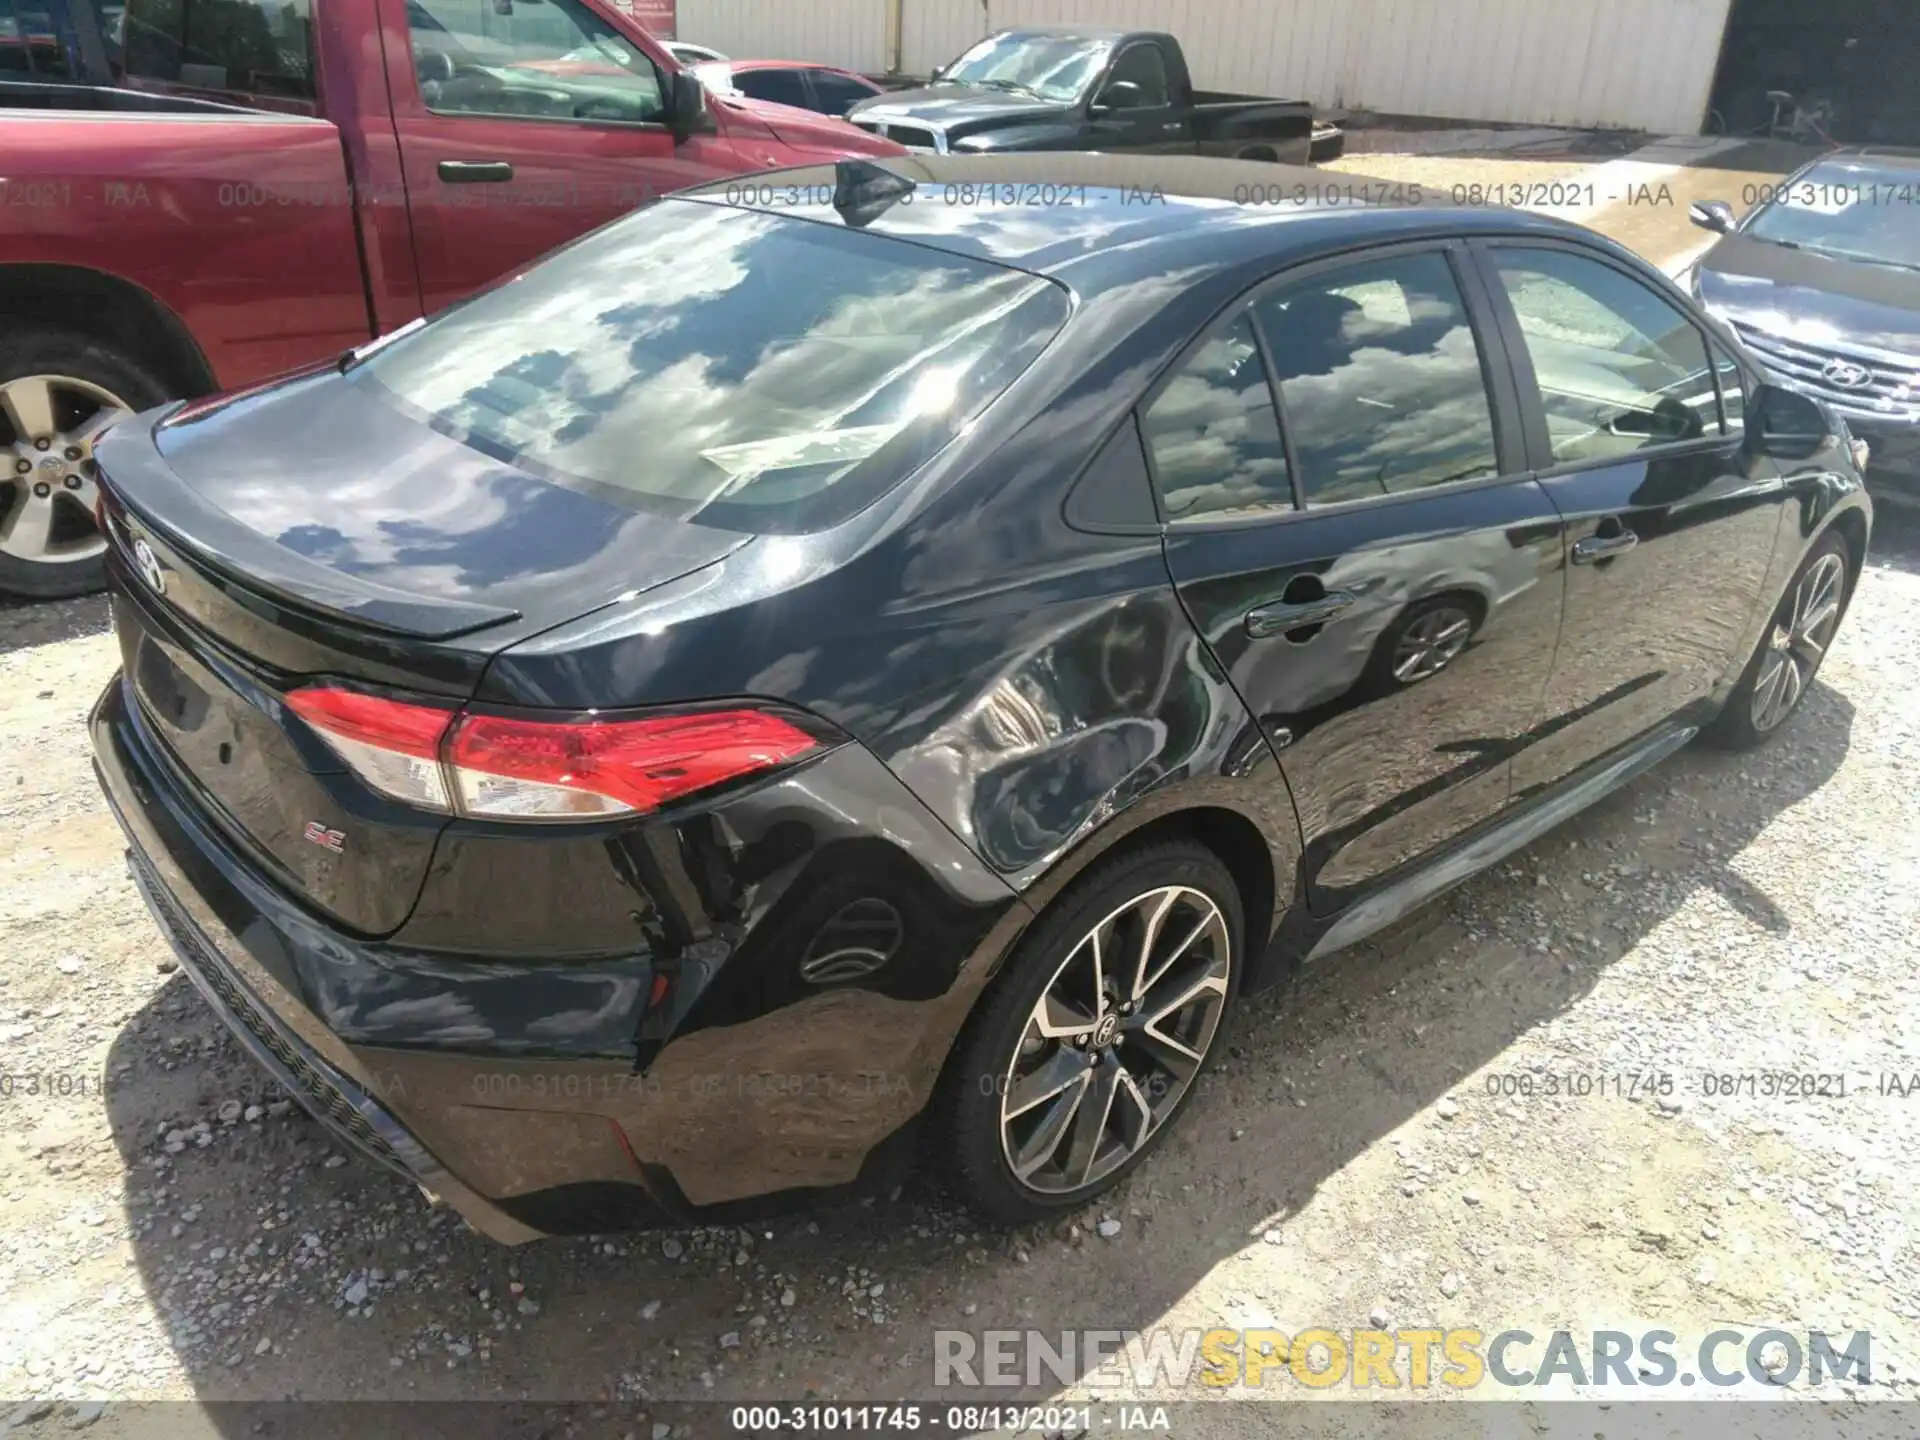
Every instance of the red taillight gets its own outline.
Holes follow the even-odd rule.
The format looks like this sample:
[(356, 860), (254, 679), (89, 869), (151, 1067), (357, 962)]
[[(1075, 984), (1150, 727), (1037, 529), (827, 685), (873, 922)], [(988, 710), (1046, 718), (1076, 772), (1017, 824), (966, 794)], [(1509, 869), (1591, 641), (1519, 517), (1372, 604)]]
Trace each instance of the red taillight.
[(460, 809), (470, 814), (554, 818), (649, 811), (682, 796), (799, 758), (816, 747), (816, 740), (781, 717), (762, 711), (734, 709), (631, 720), (565, 724), (471, 714), (461, 718), (452, 735), (446, 755), (457, 781)]
[(441, 743), (454, 717), (453, 710), (400, 702), (382, 697), (325, 687), (296, 690), (287, 697), (288, 705), (320, 734), (330, 746), (369, 785), (387, 795), (431, 810), (451, 810), (450, 791), (440, 758)]
[(288, 696), (288, 704), (309, 723), (332, 738), (343, 738), (418, 758), (438, 760), (440, 743), (454, 717), (451, 710), (409, 704), (355, 692), (321, 688), (297, 690)]
[(620, 720), (563, 722), (468, 714), (327, 687), (316, 687), (291, 693), (287, 701), (363, 779), (384, 793), (424, 807), (500, 819), (563, 820), (641, 813), (719, 784), (792, 762), (819, 747), (820, 741), (777, 713), (741, 708)]

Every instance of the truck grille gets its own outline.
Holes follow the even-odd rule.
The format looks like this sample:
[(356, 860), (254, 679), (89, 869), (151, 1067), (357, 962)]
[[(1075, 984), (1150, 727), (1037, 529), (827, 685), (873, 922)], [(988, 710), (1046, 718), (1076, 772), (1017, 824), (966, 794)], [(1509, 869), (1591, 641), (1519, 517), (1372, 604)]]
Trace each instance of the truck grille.
[(136, 848), (129, 855), (138, 885), (193, 977), (211, 990), (224, 1008), (222, 1018), (277, 1061), (281, 1079), (290, 1079), (305, 1108), (324, 1124), (375, 1161), (410, 1179), (416, 1178), (410, 1168), (368, 1120), (360, 1105), (371, 1107), (372, 1101), (362, 1098), (358, 1106), (341, 1081), (308, 1057), (304, 1047), (288, 1037), (232, 976)]
[(1894, 364), (1884, 358), (1866, 356), (1790, 340), (1736, 322), (1736, 333), (1767, 365), (1833, 405), (1857, 414), (1910, 420), (1920, 418), (1920, 361)]

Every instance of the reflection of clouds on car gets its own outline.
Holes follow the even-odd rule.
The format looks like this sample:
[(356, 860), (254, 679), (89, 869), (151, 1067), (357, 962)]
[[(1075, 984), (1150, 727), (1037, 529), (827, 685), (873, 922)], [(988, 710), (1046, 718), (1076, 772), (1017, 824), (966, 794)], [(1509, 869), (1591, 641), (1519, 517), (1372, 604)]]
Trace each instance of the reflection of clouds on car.
[(877, 455), (909, 465), (938, 448), (1025, 364), (1066, 317), (1065, 295), (1044, 280), (957, 257), (930, 263), (825, 227), (791, 225), (768, 213), (670, 201), (639, 220), (576, 245), (567, 264), (541, 267), (459, 312), (458, 322), (432, 327), (367, 362), (374, 378), (451, 427), (541, 470), (621, 490), (689, 517), (752, 513), (755, 528), (780, 530), (779, 510), (812, 502)]
[(1333, 286), (1312, 279), (1281, 290), (1255, 306), (1272, 344), (1285, 416), (1308, 502), (1321, 504), (1409, 490), (1497, 473), (1492, 423), (1473, 334), (1445, 257), (1425, 254), (1343, 269)]
[(1244, 319), (1205, 342), (1168, 384), (1146, 417), (1164, 502), (1171, 517), (1196, 509), (1212, 516), (1290, 503), (1286, 459), (1271, 407), (1268, 384), (1250, 324)]
[[(1429, 349), (1415, 355), (1369, 345), (1358, 348), (1329, 373), (1285, 378), (1282, 387), (1296, 452), (1313, 500), (1322, 503), (1378, 495), (1496, 472), (1491, 423), (1472, 333), (1463, 323), (1445, 332)], [(1365, 403), (1365, 396), (1391, 394), (1394, 402)]]
[(1219, 516), (1293, 505), (1295, 486), (1308, 506), (1405, 491), (1498, 473), (1493, 430), (1474, 337), (1443, 256), (1414, 256), (1343, 270), (1335, 287), (1309, 279), (1258, 300), (1252, 310), (1271, 350), (1293, 462), (1299, 471), (1289, 484), (1287, 448), (1275, 423), (1253, 324), (1245, 315), (1200, 347), (1151, 406), (1147, 428), (1169, 514)]

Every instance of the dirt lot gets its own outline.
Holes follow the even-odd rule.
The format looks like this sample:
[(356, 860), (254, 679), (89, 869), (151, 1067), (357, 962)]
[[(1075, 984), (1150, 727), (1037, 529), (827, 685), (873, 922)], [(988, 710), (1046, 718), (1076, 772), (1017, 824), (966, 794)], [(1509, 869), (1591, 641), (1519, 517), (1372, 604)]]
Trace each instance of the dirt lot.
[[(22, 1435), (142, 1433), (143, 1420), (90, 1401), (192, 1400), (173, 1420), (225, 1435), (272, 1433), (274, 1424), (203, 1408), (218, 1400), (455, 1398), (599, 1402), (616, 1435), (690, 1424), (678, 1401), (934, 1396), (934, 1330), (1276, 1326), (1673, 1330), (1684, 1348), (1715, 1327), (1872, 1332), (1873, 1383), (1825, 1386), (1825, 1399), (1920, 1399), (1920, 1102), (1884, 1089), (1920, 1073), (1920, 525), (1884, 510), (1875, 554), (1821, 681), (1778, 744), (1738, 760), (1692, 750), (1398, 929), (1241, 1010), (1230, 1047), (1167, 1148), (1106, 1203), (1055, 1230), (996, 1236), (916, 1186), (890, 1202), (754, 1227), (495, 1247), (385, 1173), (344, 1153), (262, 1079), (181, 977), (122, 870), (120, 839), (91, 782), (81, 718), (117, 662), (101, 600), (0, 610), (0, 1386)], [(1786, 1099), (1768, 1075), (1842, 1075), (1846, 1093)], [(1670, 1094), (1620, 1094), (1634, 1076), (1671, 1076)]]
[(1687, 208), (1696, 201), (1722, 199), (1743, 215), (1764, 184), (1774, 182), (1814, 157), (1815, 151), (1781, 142), (1713, 140), (1675, 137), (1632, 147), (1595, 144), (1599, 137), (1576, 132), (1466, 132), (1471, 148), (1424, 151), (1421, 144), (1435, 138), (1426, 132), (1363, 136), (1328, 170), (1408, 186), (1464, 204), (1516, 204), (1587, 224), (1618, 240), (1660, 267), (1674, 271), (1708, 246), (1715, 237), (1691, 225)]

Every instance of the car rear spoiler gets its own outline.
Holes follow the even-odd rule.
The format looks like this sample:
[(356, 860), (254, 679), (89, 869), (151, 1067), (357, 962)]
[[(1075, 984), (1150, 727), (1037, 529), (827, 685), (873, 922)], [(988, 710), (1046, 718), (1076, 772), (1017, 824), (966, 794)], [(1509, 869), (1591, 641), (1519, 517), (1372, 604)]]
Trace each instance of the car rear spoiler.
[(101, 462), (98, 477), (109, 540), (128, 548), (132, 542), (114, 524), (113, 508), (118, 507), (242, 602), (248, 593), (272, 604), (301, 611), (323, 621), (410, 639), (444, 641), (519, 619), (522, 612), (513, 608), (405, 592), (354, 577), (299, 554), (215, 507), (168, 466), (149, 436), (163, 415), (142, 417), (149, 430), (142, 443), (107, 445), (113, 469)]

